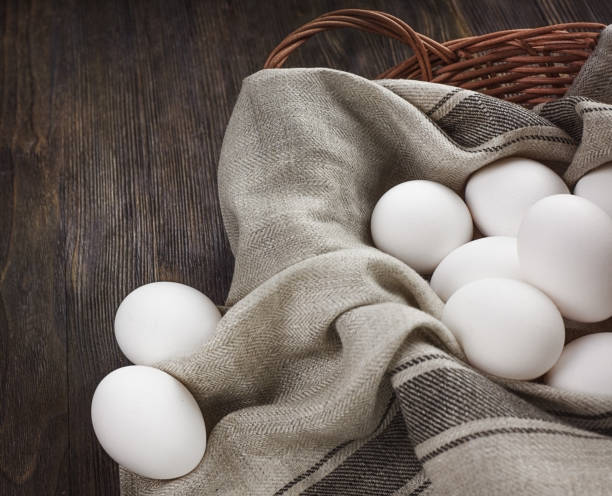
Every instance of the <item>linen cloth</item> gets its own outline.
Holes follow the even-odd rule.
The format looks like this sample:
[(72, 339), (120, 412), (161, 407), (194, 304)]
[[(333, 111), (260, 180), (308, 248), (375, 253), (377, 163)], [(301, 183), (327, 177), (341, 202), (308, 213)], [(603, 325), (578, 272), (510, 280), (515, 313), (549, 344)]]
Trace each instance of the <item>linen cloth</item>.
[[(407, 80), (370, 81), (349, 73), (325, 69), (263, 70), (245, 79), (225, 136), (219, 164), (219, 193), (225, 226), (235, 258), (235, 269), (224, 315), (215, 337), (190, 357), (158, 364), (192, 391), (203, 412), (209, 434), (207, 451), (200, 465), (188, 475), (171, 481), (154, 481), (121, 470), (122, 495), (541, 495), (612, 495), (612, 397), (598, 397), (560, 391), (537, 383), (509, 381), (487, 376), (467, 365), (459, 344), (439, 319), (443, 305), (424, 279), (405, 264), (373, 247), (368, 218), (378, 198), (394, 184), (413, 179), (436, 180), (461, 193), (469, 174), (497, 159), (517, 155), (543, 161), (573, 185), (584, 173), (612, 159), (612, 28), (608, 28), (566, 98), (529, 110), (482, 94), (443, 85)], [(610, 329), (610, 321), (582, 328), (570, 322), (568, 335)]]

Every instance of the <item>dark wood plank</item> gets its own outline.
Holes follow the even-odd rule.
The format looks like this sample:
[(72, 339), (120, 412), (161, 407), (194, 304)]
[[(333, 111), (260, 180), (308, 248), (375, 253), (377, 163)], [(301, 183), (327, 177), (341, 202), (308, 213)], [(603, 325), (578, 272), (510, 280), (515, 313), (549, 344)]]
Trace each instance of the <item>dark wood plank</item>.
[(467, 24), (474, 34), (481, 34), (508, 29), (537, 27), (549, 24), (539, 8), (537, 1), (529, 0), (495, 1), (463, 0), (452, 0), (457, 10), (466, 20)]
[[(612, 2), (608, 1), (584, 0), (587, 4), (589, 9), (593, 14), (594, 18), (597, 22), (601, 22), (607, 24), (612, 23)], [(562, 5), (571, 4), (570, 0), (559, 0)]]
[(584, 0), (564, 1), (566, 0), (540, 0), (538, 5), (543, 15), (548, 23), (553, 24), (568, 22), (577, 20), (597, 22), (606, 22), (602, 19), (599, 19), (590, 7), (589, 3)]
[[(2, 81), (0, 136), (0, 321), (0, 406), (0, 494), (40, 494), (111, 495), (119, 492), (116, 466), (97, 445), (90, 423), (90, 399), (99, 380), (116, 367), (127, 364), (114, 341), (112, 323), (118, 303), (132, 288), (156, 280), (174, 280), (196, 287), (222, 304), (229, 287), (233, 262), (222, 226), (216, 190), (216, 166), (226, 125), (244, 77), (261, 68), (269, 51), (290, 31), (326, 11), (350, 7), (383, 9), (407, 21), (417, 30), (442, 41), (476, 33), (574, 20), (612, 21), (612, 4), (595, 0), (529, 0), (479, 2), (475, 0), (351, 1), (335, 0), (248, 2), (220, 1), (110, 0), (103, 2), (12, 0), (0, 8), (3, 50), (0, 54)], [(409, 55), (409, 49), (394, 41), (346, 29), (312, 38), (291, 57), (286, 66), (331, 66), (371, 77)]]
[(457, 9), (468, 22), (469, 27), (477, 34), (482, 34), (498, 30), (507, 29), (537, 27), (551, 24), (580, 21), (586, 21), (599, 22), (607, 24), (612, 22), (612, 4), (608, 2), (599, 2), (595, 0), (515, 0), (511, 2), (499, 1), (489, 1), (484, 3), (478, 0), (452, 0)]
[(0, 123), (0, 435), (0, 494), (68, 494), (68, 411), (63, 256), (63, 234), (58, 193), (61, 180), (61, 166), (54, 158), (50, 143), (54, 138), (53, 121), (57, 112), (54, 75), (52, 34), (55, 22), (55, 11), (45, 2), (12, 1), (2, 5), (2, 87)]
[[(108, 372), (128, 362), (121, 357), (113, 340), (112, 327), (113, 312), (131, 282), (154, 277), (153, 258), (146, 252), (148, 241), (153, 234), (138, 212), (148, 200), (148, 194), (140, 188), (146, 179), (147, 165), (142, 156), (139, 98), (134, 70), (138, 63), (129, 64), (131, 37), (127, 35), (131, 30), (128, 5), (108, 2), (101, 9), (93, 3), (70, 1), (64, 7), (63, 20), (71, 31), (63, 48), (62, 82), (68, 94), (60, 121), (56, 123), (61, 135), (57, 151), (65, 169), (61, 198), (66, 234), (65, 258), (69, 388), (70, 462), (70, 478), (71, 494), (119, 494), (117, 467), (103, 452), (95, 440), (90, 420), (90, 401), (97, 382)], [(143, 252), (136, 252), (133, 247), (143, 243)]]

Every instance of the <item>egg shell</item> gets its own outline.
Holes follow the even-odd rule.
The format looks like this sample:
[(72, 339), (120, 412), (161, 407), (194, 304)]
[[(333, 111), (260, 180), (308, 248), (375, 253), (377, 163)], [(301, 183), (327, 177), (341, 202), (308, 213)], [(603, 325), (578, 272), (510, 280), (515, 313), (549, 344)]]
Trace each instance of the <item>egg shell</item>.
[(220, 312), (211, 300), (201, 292), (191, 287), (176, 282), (154, 282), (140, 287), (131, 292), (121, 303), (116, 314), (114, 324), (116, 339), (121, 350), (132, 363), (142, 365), (151, 365), (163, 360), (177, 358), (193, 353), (213, 336), (221, 316)]
[(575, 195), (554, 195), (539, 201), (529, 209), (522, 223), (517, 240), (518, 256), (523, 279), (546, 293), (558, 306), (563, 316), (579, 322), (599, 322), (612, 316), (612, 218), (590, 201)]
[(206, 449), (206, 429), (200, 409), (190, 392), (177, 380), (161, 370), (144, 366), (128, 366), (113, 371), (104, 378), (95, 390), (91, 406), (92, 423), (97, 439), (110, 457), (122, 466), (142, 476), (157, 479), (171, 479), (187, 474), (199, 464)]
[(595, 394), (612, 395), (612, 333), (605, 332), (586, 335), (576, 339), (566, 345), (559, 359), (553, 368), (544, 376), (544, 382), (550, 386), (569, 391), (588, 394)]
[(569, 193), (568, 187), (555, 172), (540, 162), (531, 159), (518, 157), (509, 157), (494, 162), (472, 174), (466, 185), (465, 194), (466, 201), (476, 225), (485, 236), (509, 236), (516, 237), (522, 219), (529, 207), (542, 198), (556, 194)]
[(446, 301), (453, 293), (466, 284), (479, 279), (496, 277), (501, 278), (521, 279), (516, 246), (516, 237), (494, 236), (477, 239), (460, 246), (447, 255), (440, 263), (431, 277), (430, 285), (442, 300)]
[(612, 163), (608, 163), (593, 170), (582, 177), (576, 184), (574, 190), (574, 194), (589, 200), (604, 210), (608, 215), (612, 217)]
[(398, 184), (386, 192), (378, 201), (371, 216), (371, 232), (375, 247), (403, 261), (421, 274), (430, 274), (441, 260), (451, 251), (471, 239), (473, 230), (472, 221), (467, 206), (457, 194), (442, 184), (423, 180), (415, 180)]
[(562, 350), (565, 336), (564, 323), (559, 311), (546, 295), (532, 286), (517, 280), (497, 278), (489, 278), (475, 281), (463, 286), (450, 297), (443, 310), (442, 321), (454, 334), (461, 345), (468, 360), (473, 366), (487, 373), (509, 379), (528, 380), (536, 378), (547, 372), (557, 360)]

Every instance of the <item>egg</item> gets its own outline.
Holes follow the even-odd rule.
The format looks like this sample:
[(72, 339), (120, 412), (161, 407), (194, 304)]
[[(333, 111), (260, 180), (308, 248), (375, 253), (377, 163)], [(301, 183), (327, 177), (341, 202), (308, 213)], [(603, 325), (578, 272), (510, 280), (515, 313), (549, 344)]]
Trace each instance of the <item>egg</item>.
[(508, 379), (529, 380), (536, 378), (547, 372), (556, 362), (562, 351), (565, 335), (564, 322), (557, 308), (547, 296), (537, 289), (523, 282), (511, 279), (487, 278), (469, 283), (458, 290), (450, 297), (443, 310), (442, 321), (457, 338), (470, 364), (486, 373)]
[(154, 282), (140, 287), (131, 292), (121, 303), (116, 314), (114, 324), (116, 339), (121, 350), (132, 363), (142, 365), (151, 365), (162, 360), (176, 358), (193, 353), (214, 334), (217, 324), (221, 317), (220, 312), (211, 300), (198, 290), (185, 285), (173, 282)]
[(396, 185), (385, 193), (376, 204), (371, 217), (371, 232), (375, 247), (403, 261), (421, 274), (430, 274), (441, 260), (451, 251), (471, 239), (473, 229), (471, 217), (468, 208), (459, 196), (446, 186), (431, 181), (413, 180)]
[(92, 423), (96, 437), (109, 456), (123, 467), (142, 476), (157, 479), (171, 479), (187, 474), (197, 466), (203, 457), (206, 446), (206, 431), (202, 414), (193, 396), (179, 381), (163, 371), (145, 366), (127, 366), (111, 372), (98, 385), (94, 393), (91, 406)]
[(555, 366), (550, 370), (544, 378), (544, 382), (550, 386), (565, 390), (579, 393), (612, 395), (612, 332), (603, 332), (586, 335), (576, 339), (567, 344)]
[(430, 283), (431, 287), (444, 302), (458, 289), (468, 283), (479, 279), (496, 277), (501, 278), (521, 279), (516, 246), (516, 237), (494, 236), (477, 239), (467, 243), (455, 249), (442, 260), (433, 273)]
[(516, 237), (522, 219), (529, 207), (542, 198), (556, 194), (569, 193), (568, 187), (556, 173), (541, 163), (527, 158), (511, 157), (496, 161), (472, 174), (466, 185), (465, 194), (466, 201), (476, 225), (485, 236), (509, 236)]
[(589, 200), (597, 205), (605, 211), (612, 217), (612, 163), (608, 163), (593, 170), (582, 177), (576, 184), (574, 190), (574, 194)]
[(563, 316), (579, 322), (599, 322), (612, 316), (612, 218), (590, 201), (575, 195), (554, 195), (538, 201), (528, 211), (521, 225), (517, 240), (517, 248), (522, 278), (545, 292), (558, 306)]

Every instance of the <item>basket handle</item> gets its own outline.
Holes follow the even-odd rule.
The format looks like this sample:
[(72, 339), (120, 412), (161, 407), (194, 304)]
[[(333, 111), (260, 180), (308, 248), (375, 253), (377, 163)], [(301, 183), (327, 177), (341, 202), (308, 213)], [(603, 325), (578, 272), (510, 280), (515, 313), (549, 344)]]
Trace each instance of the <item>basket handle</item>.
[(406, 23), (400, 19), (386, 13), (378, 11), (361, 9), (343, 9), (324, 14), (305, 24), (287, 36), (270, 54), (264, 65), (264, 68), (281, 68), (290, 54), (315, 34), (333, 29), (350, 27), (358, 30), (377, 34), (396, 39), (410, 46), (414, 52), (423, 80), (430, 81), (433, 77), (430, 55), (434, 55), (443, 60), (447, 64), (458, 60), (457, 54), (443, 45), (415, 31)]

